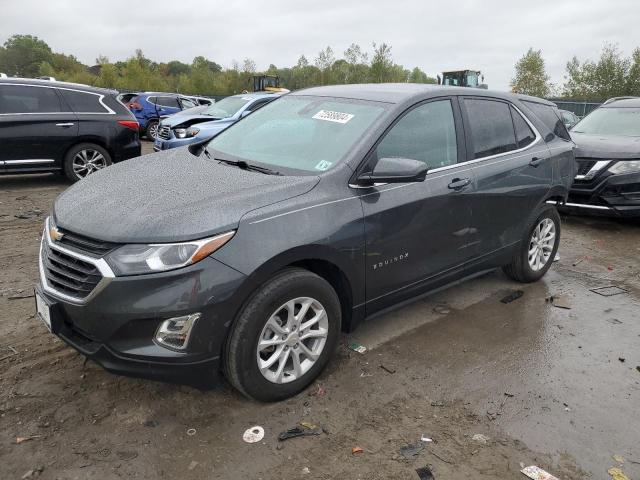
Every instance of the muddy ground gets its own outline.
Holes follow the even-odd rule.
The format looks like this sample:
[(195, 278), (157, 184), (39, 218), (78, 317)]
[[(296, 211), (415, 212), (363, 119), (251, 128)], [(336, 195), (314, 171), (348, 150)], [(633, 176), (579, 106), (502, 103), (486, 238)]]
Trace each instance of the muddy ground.
[[(350, 336), (345, 336), (331, 365), (310, 391), (278, 404), (257, 404), (241, 397), (224, 384), (210, 391), (121, 377), (107, 373), (49, 334), (34, 314), (33, 285), (37, 278), (36, 260), (42, 222), (54, 198), (69, 185), (59, 175), (0, 177), (0, 478), (85, 479), (137, 478), (226, 479), (418, 479), (416, 468), (428, 466), (436, 479), (519, 479), (521, 465), (539, 465), (562, 479), (609, 478), (606, 470), (617, 465), (632, 479), (640, 479), (640, 223), (565, 216), (560, 259), (541, 283), (521, 286), (497, 272), (439, 293), (373, 320)], [(323, 435), (278, 442), (277, 434), (301, 421), (323, 426)], [(422, 434), (435, 440), (409, 460), (398, 453), (401, 447), (418, 442)], [(254, 424), (265, 427), (265, 440), (256, 444), (243, 443), (242, 433)], [(620, 286), (629, 292), (606, 298), (590, 291), (591, 287)], [(549, 295), (564, 295), (571, 309), (562, 309), (545, 302)], [(523, 289), (524, 296), (506, 305), (499, 301), (513, 289)], [(363, 356), (345, 346), (354, 339), (370, 348)], [(321, 384), (325, 395), (310, 395)], [(352, 447), (362, 447), (363, 453), (352, 454)], [(482, 433), (488, 441), (472, 439)]]

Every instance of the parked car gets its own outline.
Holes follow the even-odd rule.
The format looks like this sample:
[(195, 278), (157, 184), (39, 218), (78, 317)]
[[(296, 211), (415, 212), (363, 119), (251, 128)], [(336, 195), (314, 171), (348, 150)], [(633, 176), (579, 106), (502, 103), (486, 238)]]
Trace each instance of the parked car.
[(39, 315), (52, 332), (111, 371), (185, 383), (210, 384), (220, 369), (241, 393), (264, 402), (282, 399), (304, 390), (325, 367), (343, 329), (350, 331), (368, 317), (429, 291), (501, 266), (517, 282), (535, 282), (548, 271), (558, 248), (561, 224), (553, 202), (565, 200), (574, 170), (573, 144), (562, 129), (555, 132), (540, 117), (559, 119), (555, 105), (541, 99), (483, 90), (410, 84), (379, 84), (317, 87), (287, 94), (227, 129), (209, 142), (141, 157), (139, 161), (110, 168), (66, 190), (55, 202), (52, 215), (46, 221), (40, 256), (40, 280), (36, 297)]
[(566, 128), (569, 129), (579, 122), (580, 118), (572, 112), (567, 110), (559, 110), (560, 115), (561, 113), (561, 118)]
[(140, 125), (141, 132), (149, 139), (153, 141), (157, 137), (159, 120), (163, 116), (169, 115), (190, 108), (196, 107), (198, 104), (191, 99), (181, 95), (168, 93), (154, 92), (145, 92), (138, 95), (129, 102), (128, 106), (135, 116)]
[(0, 79), (0, 173), (6, 174), (56, 172), (63, 172), (73, 182), (113, 163), (139, 156), (141, 152), (137, 121), (124, 105), (116, 99), (117, 92), (78, 84), (29, 79)]
[(578, 168), (567, 204), (561, 208), (566, 211), (626, 217), (640, 217), (640, 97), (610, 99), (588, 115), (572, 128), (571, 135), (577, 146), (576, 156)]
[(189, 96), (188, 98), (192, 100), (196, 105), (208, 106), (213, 104), (216, 101), (212, 99), (207, 97), (197, 96)]
[(154, 151), (170, 149), (213, 138), (216, 135), (245, 116), (279, 97), (281, 94), (269, 93), (231, 95), (208, 107), (197, 110), (193, 109), (185, 111), (180, 115), (172, 115), (161, 121), (159, 132), (154, 144)]

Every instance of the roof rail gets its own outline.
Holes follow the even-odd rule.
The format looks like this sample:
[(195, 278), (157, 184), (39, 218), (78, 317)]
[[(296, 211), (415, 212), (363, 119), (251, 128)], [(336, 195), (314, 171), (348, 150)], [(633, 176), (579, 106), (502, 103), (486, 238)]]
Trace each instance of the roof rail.
[(618, 97), (613, 97), (609, 99), (608, 99), (602, 104), (605, 105), (611, 103), (615, 101), (621, 100), (632, 99), (636, 99), (640, 98), (640, 97), (636, 96), (622, 96)]

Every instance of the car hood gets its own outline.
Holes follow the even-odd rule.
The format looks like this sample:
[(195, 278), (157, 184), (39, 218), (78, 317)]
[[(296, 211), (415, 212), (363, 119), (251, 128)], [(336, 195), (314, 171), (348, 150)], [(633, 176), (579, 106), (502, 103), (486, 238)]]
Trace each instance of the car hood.
[(316, 176), (279, 176), (244, 170), (206, 158), (193, 156), (185, 149), (175, 149), (132, 159), (97, 172), (73, 185), (57, 198), (54, 204), (54, 217), (58, 226), (81, 235), (104, 241), (122, 243), (144, 243), (184, 241), (203, 238), (236, 228), (242, 216), (251, 210), (301, 195), (313, 189), (320, 179)]
[(640, 137), (623, 136), (613, 135), (604, 135), (586, 134), (575, 132), (571, 132), (571, 136), (577, 147), (575, 154), (577, 158), (628, 159), (640, 158)]
[(222, 119), (217, 119), (209, 115), (183, 115), (176, 115), (170, 116), (162, 120), (162, 124), (168, 126), (172, 128), (181, 125), (185, 125), (185, 126), (204, 123), (205, 122), (209, 124), (228, 123), (233, 117)]

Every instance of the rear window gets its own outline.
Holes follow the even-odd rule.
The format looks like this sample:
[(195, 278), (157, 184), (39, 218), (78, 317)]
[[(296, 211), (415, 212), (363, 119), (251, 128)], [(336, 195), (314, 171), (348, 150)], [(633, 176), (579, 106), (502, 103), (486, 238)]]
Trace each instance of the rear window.
[(60, 99), (54, 88), (17, 85), (0, 85), (0, 113), (8, 114), (17, 113), (40, 113), (44, 114), (49, 113), (57, 113), (62, 111)]
[(560, 113), (556, 107), (529, 101), (523, 100), (523, 102), (527, 107), (531, 109), (538, 119), (544, 123), (547, 128), (557, 136), (570, 141), (571, 138), (562, 120)]
[(465, 98), (464, 103), (470, 127), (475, 159), (486, 157), (503, 153), (516, 149), (516, 139), (509, 104), (500, 101), (470, 98)]
[(73, 91), (69, 90), (60, 90), (65, 100), (74, 112), (83, 113), (108, 113), (108, 110), (100, 102), (101, 95), (94, 94), (86, 92)]

